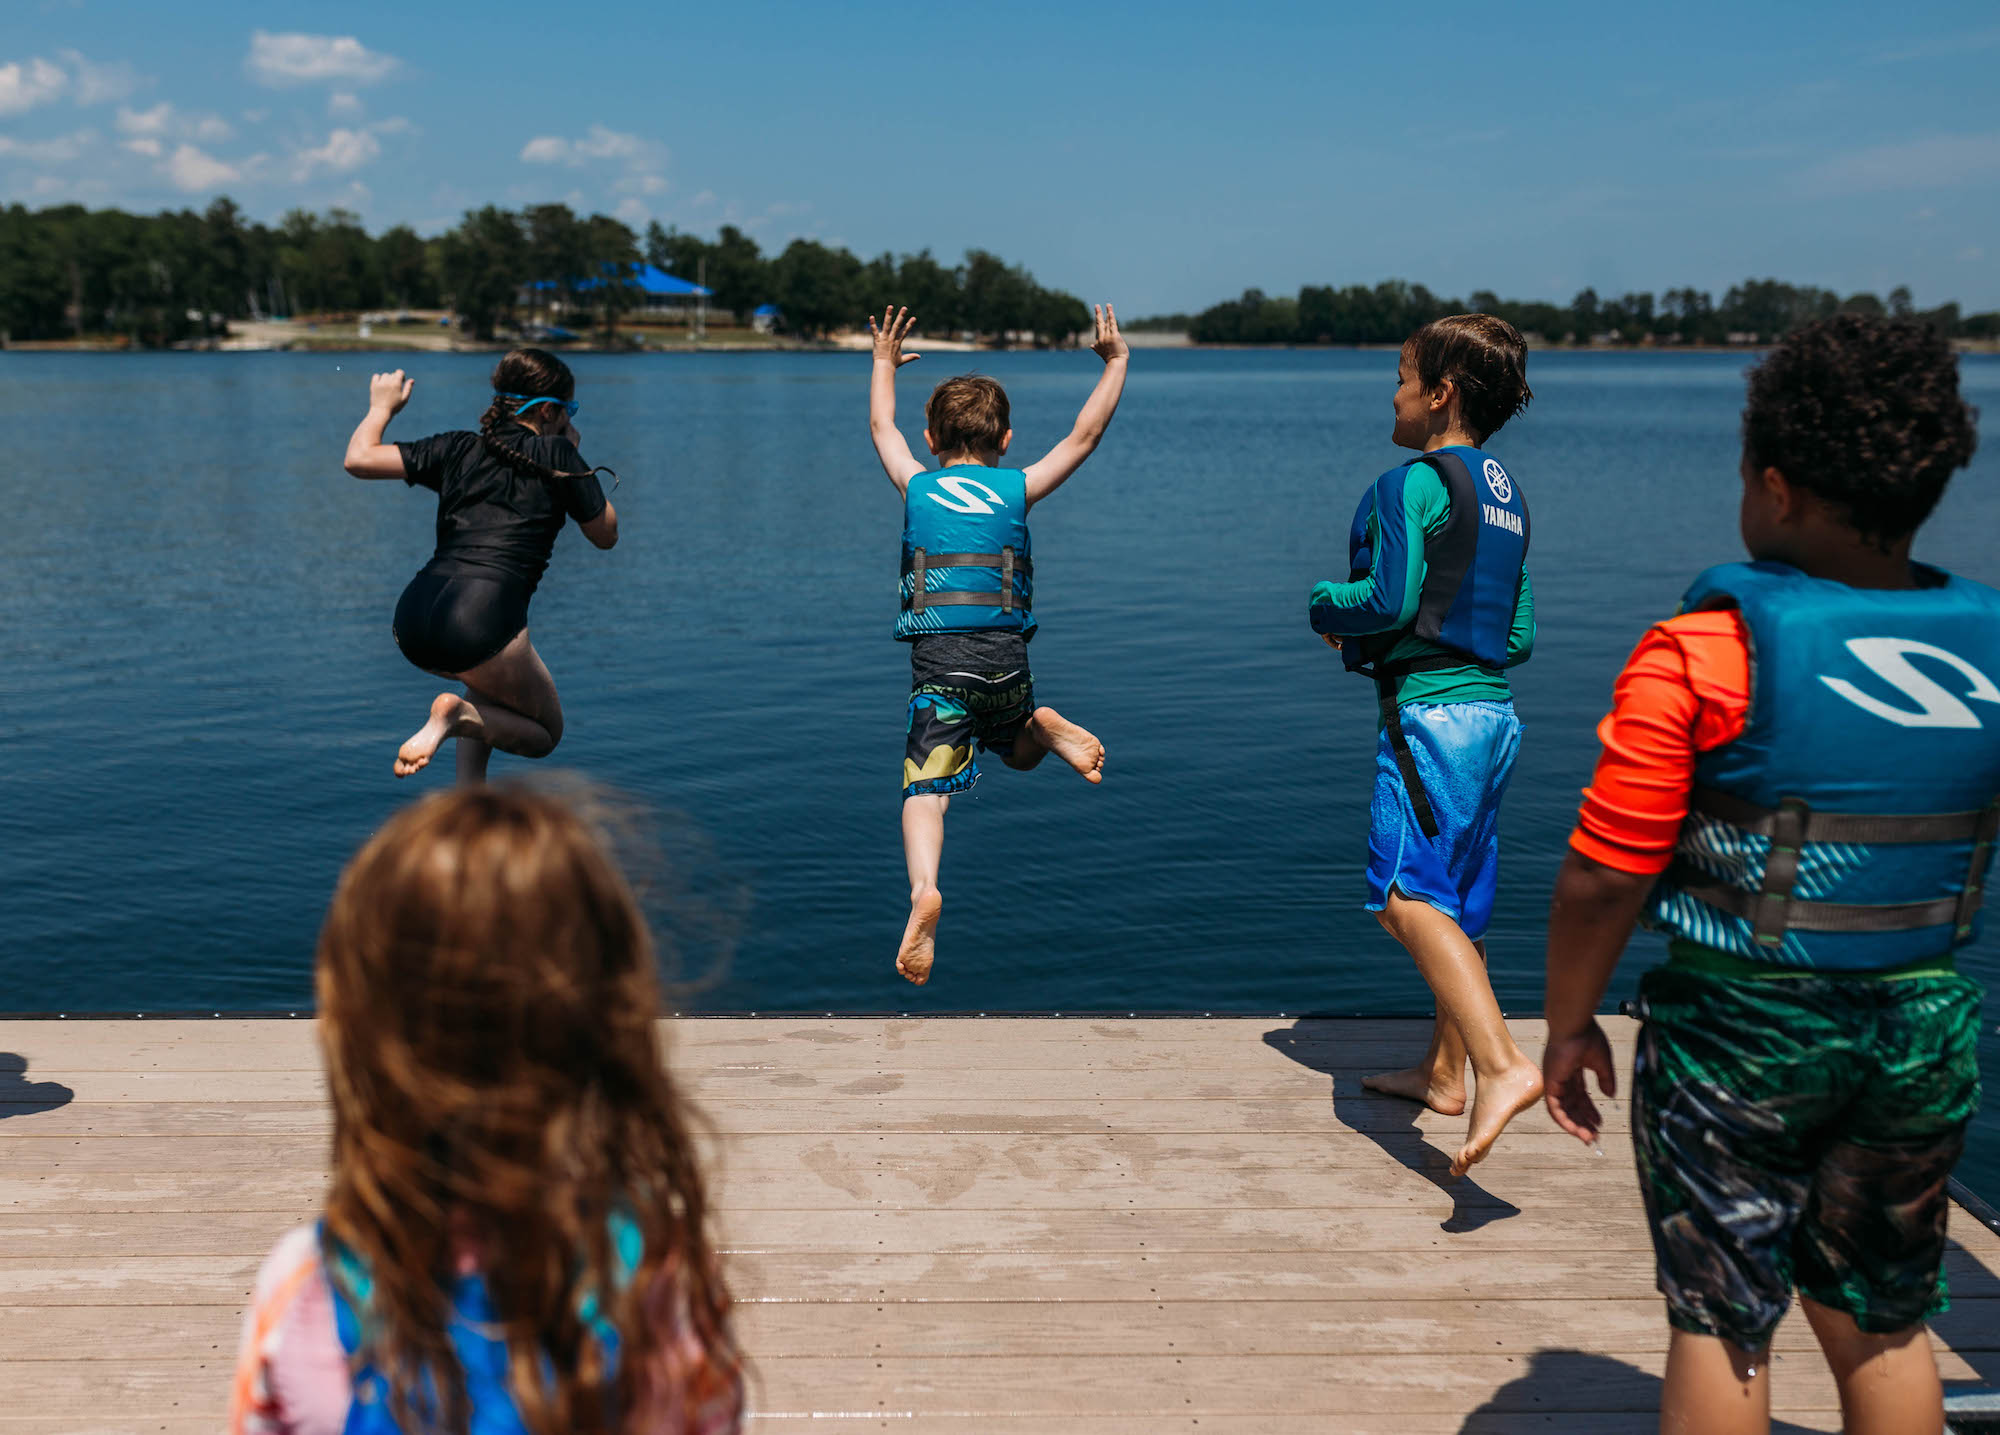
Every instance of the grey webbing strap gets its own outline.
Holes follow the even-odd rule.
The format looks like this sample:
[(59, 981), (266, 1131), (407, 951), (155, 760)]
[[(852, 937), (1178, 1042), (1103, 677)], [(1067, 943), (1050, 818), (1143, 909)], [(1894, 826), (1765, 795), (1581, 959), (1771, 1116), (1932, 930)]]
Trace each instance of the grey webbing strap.
[(1797, 876), (1811, 810), (1802, 799), (1786, 797), (1773, 815), (1761, 889), (1755, 900), (1752, 922), (1754, 938), (1760, 946), (1776, 948), (1782, 945)]
[(927, 558), (926, 551), (921, 547), (916, 547), (914, 553), (912, 570), (914, 581), (914, 586), (910, 608), (913, 613), (921, 614), (927, 606), (926, 579)]
[(1014, 551), (1010, 545), (1001, 549), (1001, 606), (1003, 613), (1011, 614), (1013, 610), (1013, 595)]
[(1000, 604), (1003, 594), (996, 592), (957, 592), (945, 591), (928, 594), (929, 606), (969, 606), (992, 607)]
[[(1803, 834), (1804, 843), (1845, 843), (1861, 845), (1940, 843), (1975, 840), (1989, 817), (1987, 809), (1954, 813), (1902, 815), (1811, 812)], [(1693, 789), (1691, 809), (1757, 835), (1772, 836), (1777, 811), (1716, 789), (1698, 785)]]
[[(1870, 905), (1791, 900), (1785, 908), (1786, 927), (1791, 930), (1836, 933), (1876, 934), (1917, 930), (1953, 923), (1962, 897), (1945, 897), (1917, 903)], [(1763, 894), (1747, 892), (1678, 861), (1667, 871), (1669, 880), (1687, 894), (1734, 917), (1757, 922), (1764, 899)]]
[[(929, 553), (926, 560), (928, 568), (939, 568), (960, 566), (1001, 567), (1005, 559), (1006, 549), (1001, 553), (986, 554), (980, 553)], [(1017, 555), (1013, 563), (1014, 569), (1021, 573), (1031, 575), (1034, 569), (1031, 559)]]
[(1980, 813), (1979, 825), (1975, 833), (1965, 881), (1955, 905), (1954, 918), (1957, 936), (1961, 939), (1969, 938), (1972, 921), (1982, 905), (1984, 884), (1987, 870), (1996, 838), (2000, 838), (2000, 798)]

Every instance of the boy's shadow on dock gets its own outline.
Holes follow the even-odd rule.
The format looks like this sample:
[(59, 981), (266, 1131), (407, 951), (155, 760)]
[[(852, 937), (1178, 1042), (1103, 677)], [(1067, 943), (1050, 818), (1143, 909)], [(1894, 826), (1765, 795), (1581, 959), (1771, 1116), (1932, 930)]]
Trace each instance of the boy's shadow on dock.
[[(1503, 1386), (1465, 1418), (1457, 1435), (1512, 1435), (1557, 1415), (1603, 1416), (1602, 1429), (1619, 1434), (1656, 1430), (1662, 1390), (1662, 1379), (1613, 1357), (1566, 1349), (1544, 1349), (1530, 1355), (1525, 1373)], [(1810, 1435), (1808, 1429), (1774, 1416), (1769, 1427), (1773, 1435)], [(1664, 1316), (1660, 1323), (1660, 1345), (1663, 1350), (1668, 1338)]]
[(1448, 1233), (1472, 1231), (1521, 1213), (1518, 1207), (1490, 1193), (1469, 1177), (1455, 1179), (1449, 1175), (1450, 1156), (1429, 1144), (1417, 1121), (1423, 1109), (1415, 1103), (1363, 1090), (1363, 1070), (1343, 1058), (1343, 1050), (1352, 1044), (1352, 1037), (1343, 1037), (1342, 1028), (1352, 1033), (1364, 1025), (1362, 1019), (1302, 1018), (1290, 1026), (1264, 1032), (1265, 1043), (1295, 1062), (1333, 1078), (1332, 1102), (1338, 1119), (1349, 1129), (1367, 1136), (1400, 1165), (1424, 1177), (1454, 1200), (1454, 1212), (1440, 1227)]
[(0, 1119), (59, 1108), (74, 1099), (73, 1089), (59, 1083), (26, 1080), (27, 1058), (15, 1053), (0, 1052)]

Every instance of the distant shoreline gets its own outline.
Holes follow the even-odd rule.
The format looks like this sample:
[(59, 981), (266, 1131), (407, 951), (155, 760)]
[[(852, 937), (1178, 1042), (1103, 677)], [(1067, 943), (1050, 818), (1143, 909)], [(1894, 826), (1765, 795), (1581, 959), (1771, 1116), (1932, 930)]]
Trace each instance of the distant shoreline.
[[(115, 338), (10, 342), (0, 346), (0, 352), (128, 354), (182, 352), (213, 353), (328, 353), (406, 355), (429, 353), (504, 353), (517, 345), (504, 341), (480, 342), (432, 334), (399, 342), (388, 336), (292, 334), (186, 342), (162, 348), (135, 345)], [(770, 339), (755, 341), (729, 340), (606, 346), (592, 341), (552, 345), (556, 352), (670, 357), (678, 355), (772, 353), (850, 355), (869, 353), (866, 336), (847, 335), (825, 340)], [(1143, 331), (1126, 335), (1133, 349), (1142, 351), (1257, 352), (1398, 352), (1397, 344), (1195, 343), (1184, 334)], [(1756, 354), (1771, 345), (1543, 345), (1530, 345), (1535, 353), (1581, 353), (1654, 356)], [(954, 340), (934, 340), (906, 345), (915, 353), (1062, 352), (1026, 344), (986, 345)], [(2000, 340), (1951, 339), (1956, 353), (1987, 355), (2000, 353)]]

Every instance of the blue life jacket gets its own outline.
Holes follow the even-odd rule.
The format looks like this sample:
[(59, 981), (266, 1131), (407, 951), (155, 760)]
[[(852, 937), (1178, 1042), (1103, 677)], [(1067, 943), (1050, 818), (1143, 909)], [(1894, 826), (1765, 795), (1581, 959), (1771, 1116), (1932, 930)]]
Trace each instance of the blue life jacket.
[(1917, 590), (1867, 590), (1814, 578), (1782, 563), (1762, 562), (1719, 566), (1699, 576), (1684, 598), (1683, 610), (1736, 607), (1749, 636), (1752, 698), (1742, 736), (1697, 758), (1690, 814), (1678, 837), (1674, 861), (1649, 898), (1648, 924), (1704, 946), (1779, 965), (1834, 971), (1879, 970), (1941, 955), (1972, 939), (2000, 816), (2000, 591), (1919, 564)]
[[(510, 1387), (509, 1353), (501, 1320), (482, 1276), (475, 1274), (455, 1278), (449, 1291), (453, 1312), (448, 1335), (464, 1374), (469, 1410), (468, 1435), (528, 1435)], [(372, 1296), (372, 1276), (351, 1252), (328, 1241), (321, 1226), (321, 1247), (341, 1346), (351, 1361), (363, 1344), (363, 1315)], [(393, 1416), (388, 1379), (370, 1363), (357, 1367), (343, 1435), (405, 1435)], [(643, 1254), (643, 1234), (628, 1212), (618, 1211), (610, 1219), (612, 1250), (621, 1287), (638, 1267)], [(604, 1348), (609, 1372), (615, 1379), (619, 1341), (617, 1329), (602, 1313), (595, 1297), (586, 1295), (578, 1311)], [(424, 1389), (411, 1394), (413, 1410), (420, 1413), (436, 1399), (427, 1376)]]
[(1363, 497), (1350, 529), (1350, 578), (1363, 577), (1374, 566), (1369, 537), (1370, 518), (1379, 511), (1389, 523), (1403, 521), (1403, 485), (1413, 464), (1428, 464), (1443, 480), (1450, 502), (1449, 517), (1437, 535), (1426, 535), (1423, 556), (1425, 573), (1418, 610), (1410, 627), (1344, 644), (1341, 657), (1349, 670), (1365, 670), (1410, 633), (1450, 651), (1458, 661), (1420, 663), (1405, 670), (1461, 664), (1466, 659), (1492, 669), (1504, 669), (1530, 534), (1529, 514), (1521, 488), (1494, 457), (1475, 447), (1451, 446), (1420, 455), (1382, 475)]
[(901, 607), (895, 635), (904, 640), (936, 632), (1009, 631), (1032, 634), (1032, 565), (1027, 518), (1026, 479), (1023, 470), (990, 468), (980, 465), (954, 465), (912, 476), (906, 491), (901, 578)]

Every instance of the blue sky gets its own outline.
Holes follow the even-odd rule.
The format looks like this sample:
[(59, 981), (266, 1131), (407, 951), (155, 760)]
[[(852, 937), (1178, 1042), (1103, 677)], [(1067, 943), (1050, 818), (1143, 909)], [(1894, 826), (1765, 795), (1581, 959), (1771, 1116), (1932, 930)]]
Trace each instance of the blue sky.
[(771, 250), (800, 234), (870, 252), (988, 247), (1087, 299), (1113, 298), (1127, 315), (1200, 306), (1242, 290), (1406, 277), (1453, 295), (1488, 286), (1514, 298), (1727, 284), (1751, 274), (1878, 293), (1907, 282), (1921, 302), (2000, 308), (2000, 17), (1989, 4), (1376, 5), (1152, 4), (590, 4), (142, 4), (92, 0), (14, 0), (0, 42), (0, 199), (158, 210), (230, 194), (258, 217), (345, 204), (375, 227), (401, 221), (435, 233), (470, 205), (554, 200), (707, 233), (735, 221)]

